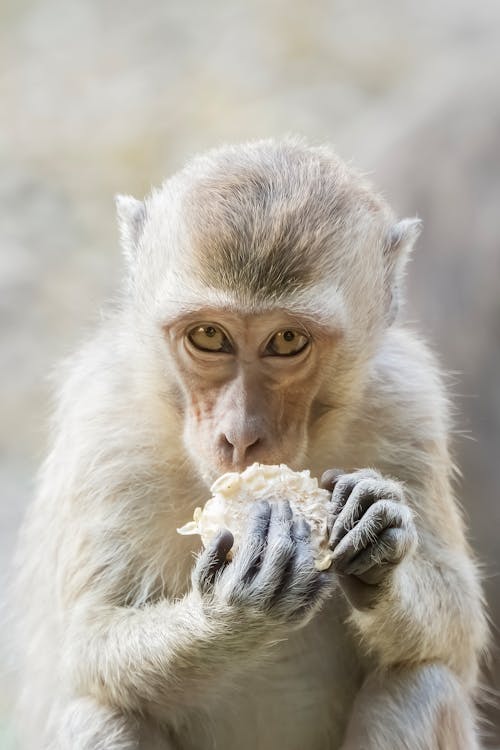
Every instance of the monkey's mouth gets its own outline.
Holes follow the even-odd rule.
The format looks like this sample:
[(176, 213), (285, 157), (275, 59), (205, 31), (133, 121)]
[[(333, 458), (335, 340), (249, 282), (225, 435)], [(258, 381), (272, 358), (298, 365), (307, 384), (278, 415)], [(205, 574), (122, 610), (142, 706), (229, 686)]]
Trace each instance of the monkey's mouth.
[(304, 455), (293, 456), (280, 452), (264, 451), (257, 456), (253, 455), (239, 462), (227, 461), (218, 459), (206, 461), (198, 462), (197, 469), (204, 483), (210, 488), (214, 482), (220, 478), (223, 474), (230, 473), (241, 473), (255, 464), (264, 465), (284, 465), (288, 467), (293, 471), (301, 471), (309, 467), (305, 466)]

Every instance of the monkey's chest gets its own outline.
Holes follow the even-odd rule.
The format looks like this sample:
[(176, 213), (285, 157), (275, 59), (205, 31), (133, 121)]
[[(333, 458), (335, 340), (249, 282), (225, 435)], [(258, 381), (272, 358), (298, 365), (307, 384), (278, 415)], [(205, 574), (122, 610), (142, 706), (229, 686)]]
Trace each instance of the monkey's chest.
[(211, 707), (205, 721), (201, 718), (191, 725), (190, 738), (183, 739), (182, 746), (190, 749), (208, 747), (218, 750), (275, 750), (277, 746), (285, 750), (336, 750), (340, 745), (353, 701), (361, 680), (361, 668), (355, 646), (340, 617), (330, 608), (300, 632), (292, 634), (286, 642), (278, 644), (258, 666), (243, 671), (220, 693), (216, 704)]

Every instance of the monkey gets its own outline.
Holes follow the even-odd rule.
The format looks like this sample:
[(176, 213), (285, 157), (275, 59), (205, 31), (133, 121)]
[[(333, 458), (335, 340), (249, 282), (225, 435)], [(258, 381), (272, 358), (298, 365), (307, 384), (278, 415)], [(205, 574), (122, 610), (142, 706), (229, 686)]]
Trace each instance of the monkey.
[[(480, 663), (488, 638), (480, 578), (453, 490), (454, 467), (450, 450), (451, 411), (439, 367), (426, 344), (405, 323), (400, 312), (406, 262), (420, 231), (419, 219), (398, 220), (383, 196), (328, 146), (314, 146), (290, 136), (221, 147), (196, 157), (143, 201), (125, 195), (117, 198), (118, 221), (126, 268), (117, 298), (91, 337), (61, 366), (48, 455), (40, 473), (38, 492), (22, 526), (16, 559), (19, 635), (23, 656), (19, 709), (26, 750), (197, 750), (201, 748), (255, 750), (474, 750), (481, 747), (477, 703)], [(175, 532), (208, 497), (210, 484), (225, 471), (240, 471), (255, 462), (309, 469), (330, 492), (328, 530), (333, 566), (322, 573), (314, 569), (308, 524), (293, 514), (287, 502), (260, 501), (251, 507), (245, 537), (231, 558), (232, 534), (223, 528), (206, 550)]]

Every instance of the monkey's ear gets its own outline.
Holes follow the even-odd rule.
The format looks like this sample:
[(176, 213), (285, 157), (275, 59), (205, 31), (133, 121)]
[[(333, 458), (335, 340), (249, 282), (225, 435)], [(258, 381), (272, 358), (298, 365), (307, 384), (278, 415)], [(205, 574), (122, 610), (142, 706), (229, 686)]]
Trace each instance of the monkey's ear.
[(135, 260), (138, 243), (143, 228), (146, 215), (146, 209), (144, 203), (130, 196), (118, 195), (115, 198), (120, 238), (123, 252), (130, 268), (135, 265)]
[(416, 218), (408, 218), (400, 221), (393, 225), (389, 233), (388, 239), (385, 250), (385, 253), (388, 264), (388, 276), (390, 287), (390, 302), (388, 310), (388, 321), (389, 325), (393, 322), (396, 317), (400, 304), (400, 299), (401, 295), (400, 291), (405, 267), (415, 243), (421, 232), (422, 228), (422, 223), (420, 219)]
[(387, 251), (387, 255), (400, 255), (402, 251), (407, 255), (412, 249), (422, 230), (422, 221), (418, 218), (407, 218), (400, 221), (393, 225), (389, 234), (389, 241)]

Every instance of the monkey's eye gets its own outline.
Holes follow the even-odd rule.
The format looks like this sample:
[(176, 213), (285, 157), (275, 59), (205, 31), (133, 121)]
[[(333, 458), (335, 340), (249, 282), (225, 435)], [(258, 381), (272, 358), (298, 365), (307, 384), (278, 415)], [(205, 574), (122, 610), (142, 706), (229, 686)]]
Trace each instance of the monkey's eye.
[(232, 345), (223, 330), (217, 326), (209, 324), (205, 325), (200, 325), (195, 327), (188, 332), (188, 338), (192, 345), (199, 350), (213, 352), (223, 352), (228, 353), (233, 351)]
[(279, 356), (290, 356), (298, 354), (305, 349), (310, 340), (301, 332), (293, 329), (285, 329), (274, 334), (267, 346), (266, 351), (266, 355)]

